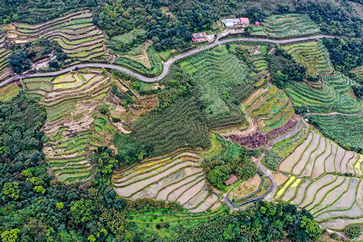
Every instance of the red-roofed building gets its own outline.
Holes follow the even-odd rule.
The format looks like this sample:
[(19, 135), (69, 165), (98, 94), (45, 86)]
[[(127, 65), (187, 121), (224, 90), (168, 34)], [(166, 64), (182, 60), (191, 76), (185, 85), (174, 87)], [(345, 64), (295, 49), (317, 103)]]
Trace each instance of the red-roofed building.
[(238, 180), (236, 176), (235, 175), (231, 175), (227, 181), (225, 182), (226, 186), (227, 186), (231, 185)]
[(249, 19), (247, 18), (240, 18), (240, 23), (243, 27), (247, 27), (250, 23)]
[(207, 40), (207, 36), (205, 32), (200, 32), (198, 33), (193, 33), (192, 36), (192, 41), (195, 42), (205, 41)]
[(256, 21), (255, 24), (255, 26), (259, 26), (260, 24), (260, 22)]

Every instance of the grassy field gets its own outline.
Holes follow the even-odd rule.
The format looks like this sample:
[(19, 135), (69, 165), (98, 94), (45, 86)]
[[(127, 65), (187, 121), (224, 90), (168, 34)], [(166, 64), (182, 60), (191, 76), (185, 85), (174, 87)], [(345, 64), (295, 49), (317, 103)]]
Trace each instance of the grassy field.
[(313, 21), (310, 18), (307, 14), (285, 14), (283, 15), (272, 15), (266, 18), (260, 26), (253, 28), (252, 34), (261, 35), (266, 35), (270, 37), (283, 38), (288, 37), (292, 37), (300, 35), (315, 34), (320, 32), (319, 26)]
[[(129, 223), (135, 223), (139, 230), (157, 234), (162, 238), (171, 238), (177, 234), (179, 230), (182, 230), (190, 228), (214, 219), (215, 218), (228, 213), (227, 206), (215, 206), (215, 209), (211, 211), (200, 213), (202, 214), (195, 214), (185, 211), (185, 213), (179, 212), (173, 212), (167, 211), (163, 209), (154, 210), (150, 210), (146, 212), (134, 211), (130, 211), (127, 221)], [(155, 226), (159, 225), (161, 227), (159, 229)]]
[(307, 83), (291, 82), (286, 90), (294, 105), (306, 107), (310, 112), (316, 112), (325, 113), (335, 111), (345, 113), (353, 113), (361, 111), (361, 104), (352, 93), (351, 88), (352, 80), (341, 73), (334, 71), (334, 70), (329, 60), (327, 52), (321, 41), (316, 42), (312, 42), (282, 47), (292, 55), (297, 62), (306, 67), (309, 75), (321, 78), (317, 83), (311, 82)]
[(14, 83), (11, 84), (0, 88), (0, 101), (9, 101), (14, 97), (18, 95), (19, 91), (19, 90), (18, 86)]
[(105, 51), (104, 42), (106, 38), (102, 32), (96, 26), (92, 24), (93, 15), (88, 11), (80, 11), (78, 12), (72, 13), (64, 17), (57, 19), (39, 25), (13, 24), (16, 29), (10, 29), (7, 31), (7, 35), (17, 35), (17, 40), (22, 41), (34, 41), (40, 38), (45, 38), (57, 41), (65, 52), (67, 53), (70, 59), (76, 59), (82, 61), (101, 59), (108, 59), (108, 55)]

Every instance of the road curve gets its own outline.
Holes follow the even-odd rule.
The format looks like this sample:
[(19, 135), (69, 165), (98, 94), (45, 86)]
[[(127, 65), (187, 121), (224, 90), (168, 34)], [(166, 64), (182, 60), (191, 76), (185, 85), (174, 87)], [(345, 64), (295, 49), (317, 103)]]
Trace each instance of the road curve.
[(43, 77), (56, 76), (64, 74), (74, 70), (77, 68), (99, 68), (114, 69), (135, 77), (139, 80), (146, 83), (153, 83), (158, 81), (164, 78), (169, 72), (170, 67), (175, 61), (214, 47), (223, 44), (230, 42), (262, 42), (276, 44), (284, 44), (297, 42), (310, 40), (314, 40), (324, 38), (336, 38), (335, 36), (323, 35), (318, 35), (314, 36), (308, 37), (283, 40), (276, 40), (257, 38), (233, 38), (222, 40), (218, 39), (211, 44), (206, 46), (203, 46), (185, 53), (176, 56), (171, 58), (166, 62), (163, 63), (163, 69), (162, 73), (158, 76), (153, 78), (146, 77), (140, 74), (134, 72), (124, 67), (118, 65), (97, 63), (87, 63), (75, 65), (58, 71), (44, 73), (26, 74), (22, 74), (16, 75), (0, 83), (0, 87), (4, 86), (20, 79), (39, 77)]

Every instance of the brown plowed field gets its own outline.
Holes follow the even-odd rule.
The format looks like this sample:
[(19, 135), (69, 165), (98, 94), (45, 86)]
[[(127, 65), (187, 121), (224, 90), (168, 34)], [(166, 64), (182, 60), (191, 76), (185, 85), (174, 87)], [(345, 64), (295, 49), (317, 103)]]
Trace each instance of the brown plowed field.
[(269, 142), (270, 141), (270, 137), (273, 137), (281, 134), (289, 130), (294, 127), (297, 123), (297, 119), (294, 115), (291, 119), (282, 126), (276, 129), (272, 130), (266, 134), (263, 134), (263, 133), (259, 131), (247, 136), (242, 137), (237, 135), (229, 135), (224, 137), (226, 138), (234, 143), (238, 143), (242, 146), (247, 146), (252, 149), (253, 149), (266, 146)]

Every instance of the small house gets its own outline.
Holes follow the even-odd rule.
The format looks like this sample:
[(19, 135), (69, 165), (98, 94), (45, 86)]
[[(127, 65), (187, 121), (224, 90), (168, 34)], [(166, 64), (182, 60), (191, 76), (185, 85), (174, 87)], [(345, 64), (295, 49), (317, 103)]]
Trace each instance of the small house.
[(200, 32), (198, 33), (193, 33), (192, 36), (192, 41), (195, 42), (199, 42), (207, 40), (207, 36), (205, 32)]
[(228, 18), (226, 19), (222, 19), (221, 21), (226, 27), (227, 28), (235, 28), (233, 27), (238, 26), (242, 23), (241, 22), (240, 18)]
[(255, 24), (256, 27), (260, 25), (260, 22), (256, 21)]
[(240, 25), (243, 27), (247, 27), (250, 23), (249, 19), (247, 18), (240, 18)]
[(235, 175), (231, 175), (227, 181), (225, 182), (226, 186), (227, 186), (231, 185), (238, 180), (236, 176)]

